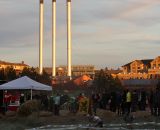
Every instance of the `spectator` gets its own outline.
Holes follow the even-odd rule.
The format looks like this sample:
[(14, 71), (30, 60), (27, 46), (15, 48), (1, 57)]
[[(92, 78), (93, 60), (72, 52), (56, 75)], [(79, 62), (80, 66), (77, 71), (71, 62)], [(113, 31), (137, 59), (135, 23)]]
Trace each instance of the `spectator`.
[(114, 92), (111, 93), (110, 102), (110, 109), (112, 112), (116, 112), (116, 93)]
[(57, 93), (56, 97), (54, 99), (54, 113), (55, 115), (59, 115), (60, 105), (60, 95)]
[(122, 115), (125, 114), (126, 110), (126, 91), (124, 89), (122, 96), (122, 102), (121, 107), (122, 111)]
[(126, 103), (127, 115), (129, 115), (131, 110), (131, 101), (132, 103), (131, 93), (128, 89), (127, 91), (126, 96)]
[(138, 94), (136, 90), (135, 89), (132, 95), (132, 101), (131, 110), (132, 112), (136, 112), (137, 111), (137, 107), (138, 103), (137, 105), (138, 99)]
[(21, 93), (20, 98), (20, 104), (21, 106), (24, 102), (24, 95), (25, 94)]
[(122, 100), (122, 96), (120, 92), (117, 92), (116, 101), (117, 110), (117, 114), (120, 115), (122, 114), (121, 111), (122, 113), (121, 108)]
[(155, 114), (153, 112), (153, 100), (154, 94), (152, 90), (151, 91), (149, 97), (148, 96), (149, 106), (151, 111), (151, 115)]
[(96, 115), (96, 113), (99, 103), (98, 105), (99, 101), (100, 98), (98, 94), (94, 94), (93, 92), (92, 97), (92, 106), (94, 114)]
[(4, 96), (4, 100), (5, 108), (5, 113), (8, 109), (8, 106), (11, 100), (11, 94), (6, 91), (5, 90)]

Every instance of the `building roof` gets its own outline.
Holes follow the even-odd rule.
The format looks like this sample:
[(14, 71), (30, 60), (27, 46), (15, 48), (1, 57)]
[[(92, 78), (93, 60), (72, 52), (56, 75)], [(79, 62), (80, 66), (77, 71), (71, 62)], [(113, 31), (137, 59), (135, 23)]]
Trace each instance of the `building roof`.
[(152, 60), (152, 62), (158, 59), (159, 57), (160, 59), (160, 56), (157, 56), (156, 58)]
[(131, 62), (126, 64), (121, 67), (130, 66), (130, 64), (134, 61)]
[(150, 62), (154, 60), (155, 59), (145, 59), (141, 60), (143, 64), (147, 65), (151, 63)]
[[(155, 59), (143, 59), (141, 60), (136, 60), (134, 61), (139, 61), (146, 65), (150, 65), (151, 64), (149, 63)], [(135, 62), (133, 61), (131, 62), (126, 64), (121, 67), (129, 66), (127, 67), (129, 67), (132, 62)]]

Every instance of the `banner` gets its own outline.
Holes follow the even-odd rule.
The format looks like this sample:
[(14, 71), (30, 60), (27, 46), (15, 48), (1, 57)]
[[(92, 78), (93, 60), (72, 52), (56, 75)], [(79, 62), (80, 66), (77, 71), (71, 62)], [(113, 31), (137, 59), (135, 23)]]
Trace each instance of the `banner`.
[(85, 97), (83, 99), (82, 97), (80, 101), (79, 102), (79, 112), (80, 112), (84, 114), (88, 114), (89, 104), (89, 99)]

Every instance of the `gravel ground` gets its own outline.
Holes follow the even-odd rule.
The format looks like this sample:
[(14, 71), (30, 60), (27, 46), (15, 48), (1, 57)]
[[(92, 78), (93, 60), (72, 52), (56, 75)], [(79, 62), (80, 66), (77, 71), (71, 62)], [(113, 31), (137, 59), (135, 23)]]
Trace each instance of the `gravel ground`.
[[(43, 126), (52, 125), (50, 126), (61, 125), (75, 125), (82, 124), (86, 125), (90, 123), (85, 115), (80, 113), (74, 114), (64, 110), (61, 110), (60, 112), (60, 116), (54, 116), (52, 113), (48, 112), (40, 112), (37, 116), (37, 113), (33, 113), (33, 114), (27, 117), (19, 117), (15, 114), (17, 113), (12, 113), (12, 112), (6, 115), (7, 116), (0, 115), (0, 130), (21, 130), (33, 128)], [(117, 114), (104, 110), (98, 110), (97, 115), (102, 118), (106, 128), (118, 128), (137, 129), (149, 129), (147, 130), (156, 129), (160, 129), (160, 118), (151, 116), (149, 112), (148, 111), (142, 112), (138, 112), (132, 113), (133, 117), (133, 119), (132, 121), (128, 119), (126, 122), (124, 119), (124, 117), (116, 115)], [(83, 128), (83, 130), (85, 129), (86, 130), (86, 128)], [(111, 126), (114, 125), (116, 126)]]

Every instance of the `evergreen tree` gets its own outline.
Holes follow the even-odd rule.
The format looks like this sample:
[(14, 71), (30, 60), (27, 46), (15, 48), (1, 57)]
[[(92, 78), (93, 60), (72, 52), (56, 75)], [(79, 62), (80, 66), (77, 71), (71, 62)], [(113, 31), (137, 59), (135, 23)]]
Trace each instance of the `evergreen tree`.
[(21, 76), (27, 76), (34, 80), (35, 80), (42, 83), (50, 85), (51, 83), (51, 81), (49, 76), (44, 70), (42, 75), (41, 75), (38, 73), (36, 69), (32, 67), (33, 68), (24, 68), (21, 74)]
[(95, 85), (93, 86), (95, 86), (97, 91), (99, 92), (103, 92), (107, 91), (109, 92), (114, 91), (118, 91), (122, 89), (121, 84), (119, 80), (119, 79), (116, 78), (115, 80), (111, 75), (109, 75), (106, 73), (105, 72), (102, 68), (99, 73), (95, 76), (95, 82), (94, 80)]
[(6, 80), (6, 77), (4, 68), (0, 69), (0, 80)]
[(5, 70), (6, 76), (6, 80), (9, 81), (16, 79), (17, 77), (15, 69), (12, 67), (7, 67)]

